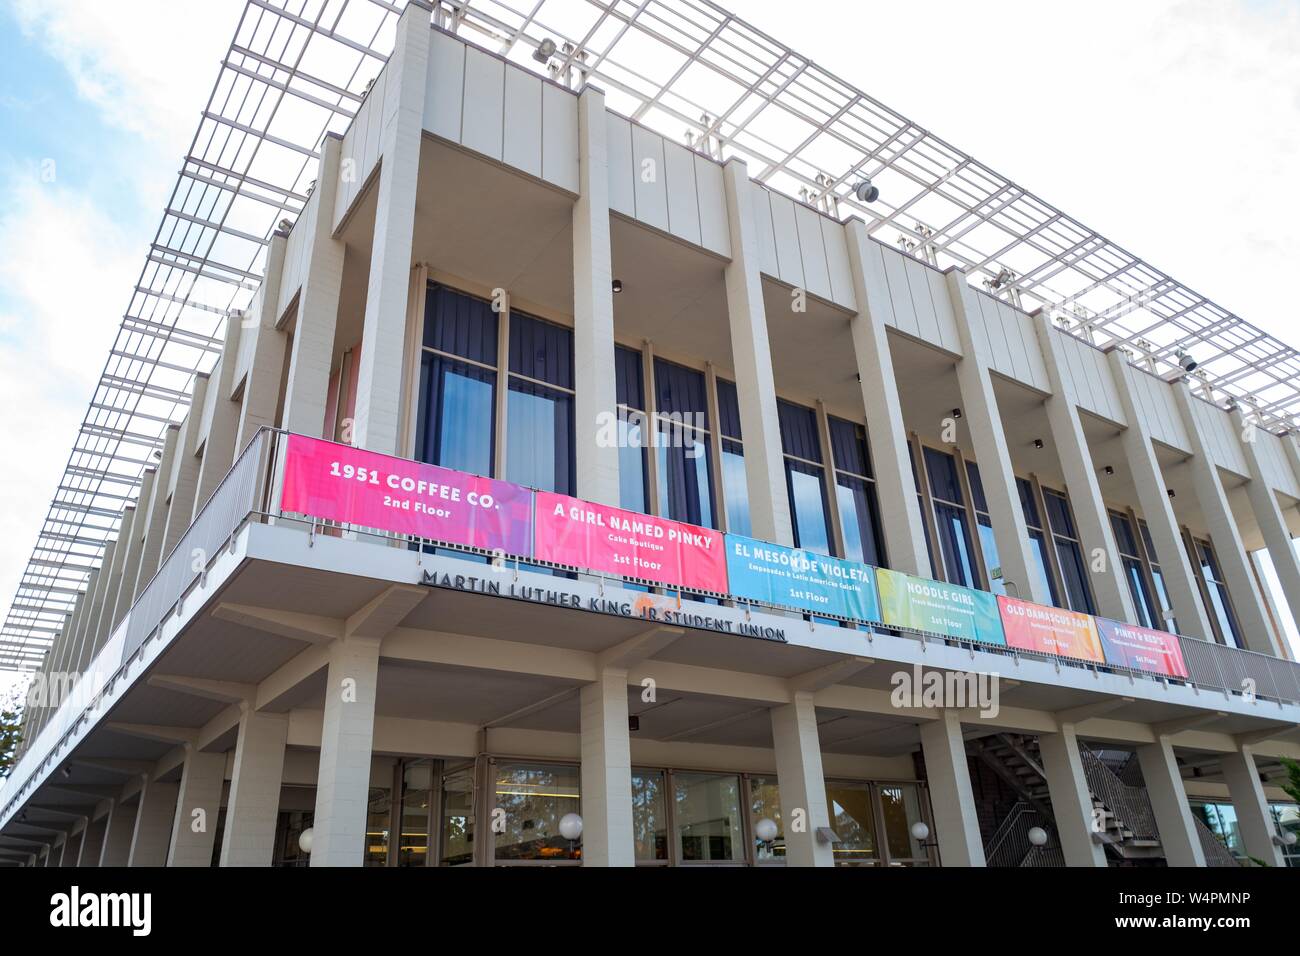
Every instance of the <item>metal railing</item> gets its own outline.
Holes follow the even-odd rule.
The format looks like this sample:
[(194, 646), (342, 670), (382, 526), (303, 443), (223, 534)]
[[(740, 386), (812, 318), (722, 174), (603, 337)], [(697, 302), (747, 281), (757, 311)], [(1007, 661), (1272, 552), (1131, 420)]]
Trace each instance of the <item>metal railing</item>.
[(1194, 813), (1193, 817), (1207, 867), (1238, 867), (1242, 865), (1232, 854), (1224, 842)]
[(1085, 776), (1090, 793), (1104, 804), (1115, 816), (1117, 823), (1132, 833), (1133, 838), (1141, 840), (1159, 840), (1159, 833), (1148, 794), (1144, 789), (1128, 785), (1121, 780), (1088, 747), (1080, 747), (1079, 751)]
[[(1015, 804), (987, 842), (985, 854), (987, 867), (1049, 866), (1065, 866), (1064, 860), (1059, 847), (1034, 847), (1029, 838), (1029, 831), (1036, 826), (1050, 834), (1054, 832), (1051, 823), (1041, 811), (1023, 800)], [(1050, 862), (1053, 858), (1051, 852), (1036, 855), (1036, 851), (1049, 851), (1054, 849), (1061, 862)]]

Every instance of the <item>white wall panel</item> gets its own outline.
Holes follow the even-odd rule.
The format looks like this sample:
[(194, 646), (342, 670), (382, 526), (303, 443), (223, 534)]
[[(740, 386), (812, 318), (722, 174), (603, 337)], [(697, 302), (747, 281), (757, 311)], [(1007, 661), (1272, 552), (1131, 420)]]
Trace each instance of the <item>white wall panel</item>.
[(855, 311), (857, 307), (848, 255), (847, 238), (843, 224), (826, 217), (819, 217), (831, 286), (831, 298), (838, 304)]
[(940, 342), (940, 331), (936, 312), (933, 302), (933, 292), (930, 285), (925, 266), (913, 258), (900, 255), (899, 259), (902, 263), (913, 312), (915, 316), (919, 335), (928, 342)]
[(694, 157), (697, 200), (700, 223), (701, 243), (704, 248), (727, 257), (732, 256), (722, 166), (697, 152)]
[(454, 142), (460, 142), (462, 122), (462, 109), (464, 93), (466, 45), (455, 38), (434, 29), (432, 37), (423, 124), (425, 129), (442, 138)]
[(804, 288), (811, 293), (828, 300), (832, 297), (830, 279), (821, 227), (822, 216), (814, 210), (797, 202), (794, 206), (797, 239), (799, 243), (802, 269), (804, 277)]
[(665, 187), (667, 203), (669, 230), (672, 234), (698, 246), (701, 240), (699, 207), (696, 187), (694, 153), (682, 145), (665, 140), (663, 144), (664, 164), (661, 172)]
[(538, 178), (542, 177), (542, 128), (543, 122), (542, 81), (539, 77), (508, 64), (505, 70), (502, 161)]
[(793, 286), (806, 287), (801, 256), (794, 200), (769, 190), (765, 190), (768, 194), (772, 217), (773, 231), (777, 257), (777, 278)]
[(465, 89), (460, 142), (465, 146), (499, 161), (502, 159), (504, 110), (504, 62), (476, 48), (466, 46), (465, 73)]
[(579, 187), (578, 132), (577, 96), (550, 83), (542, 83), (542, 178), (551, 183), (572, 193), (576, 193)]
[(634, 219), (636, 214), (631, 123), (622, 117), (606, 112), (607, 132), (607, 157), (609, 181), (609, 201), (611, 209)]
[(634, 123), (632, 127), (632, 156), (634, 176), (633, 183), (637, 219), (660, 230), (669, 231), (669, 226), (663, 139), (657, 134)]
[(749, 191), (758, 238), (760, 257), (760, 268), (763, 273), (778, 278), (780, 273), (774, 223), (771, 208), (771, 194), (769, 190), (751, 181)]
[(1228, 412), (1198, 398), (1191, 402), (1215, 464), (1224, 469), (1243, 476), (1247, 473), (1245, 462), (1239, 445), (1235, 426)]

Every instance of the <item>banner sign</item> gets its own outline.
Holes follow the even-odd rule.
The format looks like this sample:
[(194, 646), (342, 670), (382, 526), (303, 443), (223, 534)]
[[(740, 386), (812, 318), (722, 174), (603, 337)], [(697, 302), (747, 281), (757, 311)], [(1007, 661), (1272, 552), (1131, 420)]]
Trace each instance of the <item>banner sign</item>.
[(536, 523), (533, 553), (535, 559), (617, 576), (632, 577), (689, 590), (728, 593), (723, 534), (713, 530), (589, 502), (549, 492), (535, 492)]
[(1094, 620), (1091, 616), (1070, 610), (1044, 606), (1006, 596), (998, 596), (997, 601), (1005, 639), (1008, 646), (1020, 649), (1101, 663), (1105, 660)]
[(770, 544), (746, 537), (725, 535), (729, 594), (774, 605), (799, 608), (831, 616), (866, 621), (879, 621), (879, 604), (876, 593), (873, 569), (868, 566), (818, 554)]
[(532, 491), (517, 485), (293, 434), (288, 436), (281, 509), (323, 519), (515, 555), (528, 555), (532, 539)]
[(962, 639), (1005, 645), (996, 598), (990, 593), (916, 577), (884, 569), (876, 569), (875, 573), (883, 624), (906, 628)]
[(1178, 678), (1188, 678), (1189, 674), (1181, 652), (1178, 636), (1163, 631), (1116, 622), (1098, 617), (1095, 622), (1103, 646), (1106, 663)]

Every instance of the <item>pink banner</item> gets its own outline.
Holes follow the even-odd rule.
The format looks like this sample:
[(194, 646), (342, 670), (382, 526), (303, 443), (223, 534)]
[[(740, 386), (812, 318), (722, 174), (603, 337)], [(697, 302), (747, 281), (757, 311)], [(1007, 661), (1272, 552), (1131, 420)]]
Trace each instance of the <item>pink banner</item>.
[(1092, 661), (1100, 663), (1105, 660), (1093, 617), (1071, 610), (1043, 606), (1006, 596), (998, 596), (998, 605), (1006, 643), (1011, 647), (1043, 653)]
[(333, 521), (527, 557), (531, 546), (532, 492), (517, 485), (297, 435), (289, 435), (287, 446), (281, 509)]
[(1104, 650), (1107, 663), (1160, 674), (1171, 677), (1185, 678), (1189, 676), (1181, 651), (1178, 636), (1166, 632), (1097, 618), (1095, 622)]
[(584, 501), (554, 493), (538, 492), (536, 496), (536, 529), (533, 554), (536, 559), (612, 575), (637, 578), (661, 584), (703, 591), (727, 593), (726, 556), (721, 532)]

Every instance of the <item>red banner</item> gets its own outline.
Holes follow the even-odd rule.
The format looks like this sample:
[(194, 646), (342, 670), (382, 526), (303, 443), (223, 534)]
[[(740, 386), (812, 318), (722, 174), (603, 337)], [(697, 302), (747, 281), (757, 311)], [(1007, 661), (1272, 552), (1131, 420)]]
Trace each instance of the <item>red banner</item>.
[(1171, 677), (1185, 678), (1190, 677), (1181, 652), (1178, 636), (1166, 632), (1097, 618), (1096, 626), (1104, 648), (1107, 663), (1160, 674)]
[(536, 559), (616, 576), (636, 578), (691, 590), (727, 593), (726, 555), (721, 532), (584, 501), (554, 493), (536, 492), (534, 554)]
[(1070, 610), (1043, 606), (1005, 596), (998, 596), (998, 604), (1004, 635), (1009, 646), (1021, 649), (1102, 663), (1105, 658), (1092, 616)]
[(532, 491), (517, 485), (298, 435), (288, 436), (281, 509), (361, 527), (378, 529), (515, 555), (527, 555), (530, 544)]

